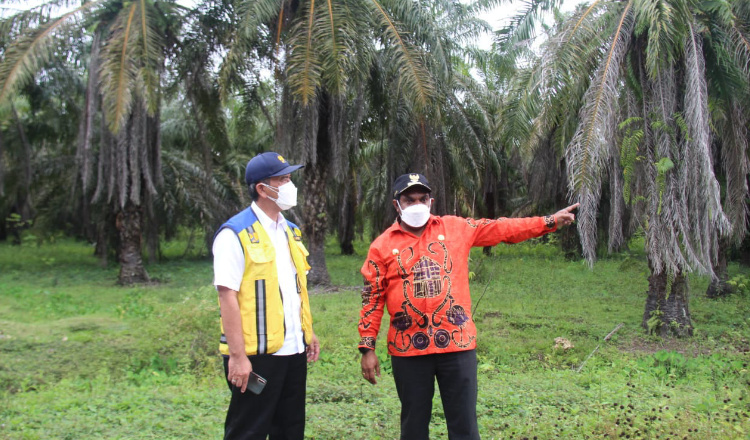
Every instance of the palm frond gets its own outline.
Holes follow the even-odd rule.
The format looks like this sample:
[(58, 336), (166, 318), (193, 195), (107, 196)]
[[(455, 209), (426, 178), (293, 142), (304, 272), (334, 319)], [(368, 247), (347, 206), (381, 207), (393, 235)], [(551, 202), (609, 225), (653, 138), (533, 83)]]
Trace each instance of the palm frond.
[(596, 259), (596, 214), (601, 194), (601, 183), (607, 158), (612, 150), (607, 147), (614, 137), (614, 133), (618, 92), (617, 91), (620, 67), (630, 43), (632, 30), (635, 23), (631, 0), (624, 7), (617, 27), (613, 33), (609, 49), (584, 98), (584, 105), (581, 110), (579, 126), (566, 152), (569, 185), (570, 191), (581, 204), (578, 225), (584, 255), (591, 264)]
[[(684, 95), (684, 112), (691, 144), (686, 151), (685, 169), (688, 180), (683, 182), (690, 207), (698, 205), (699, 209), (685, 209), (692, 215), (691, 224), (699, 226), (695, 229), (699, 232), (692, 241), (699, 247), (700, 260), (704, 262), (715, 260), (714, 250), (709, 245), (711, 236), (715, 234), (728, 235), (730, 226), (722, 210), (719, 184), (714, 174), (710, 134), (707, 84), (705, 78), (705, 69), (701, 39), (697, 33), (691, 32), (685, 45), (686, 49), (685, 60), (686, 89), (691, 92)], [(688, 23), (692, 32), (693, 25)]]
[(453, 116), (451, 125), (456, 128), (452, 131), (458, 134), (450, 136), (460, 141), (456, 145), (462, 159), (469, 162), (470, 166), (466, 168), (469, 172), (461, 174), (464, 176), (475, 175), (475, 180), (479, 180), (480, 172), (485, 168), (486, 160), (485, 153), (483, 149), (485, 142), (483, 142), (482, 130), (477, 129), (472, 122), (475, 118), (467, 114), (467, 109), (462, 105), (454, 100), (453, 96), (447, 96), (448, 100), (454, 104), (451, 108), (456, 109), (450, 113)]
[(250, 41), (256, 41), (262, 33), (268, 30), (267, 24), (272, 23), (278, 20), (277, 34), (276, 39), (278, 43), (285, 18), (285, 8), (286, 1), (274, 0), (258, 0), (254, 1), (239, 2), (238, 10), (241, 20), (239, 27)]
[(726, 192), (724, 206), (724, 210), (727, 216), (733, 232), (732, 237), (735, 243), (739, 244), (745, 238), (748, 213), (748, 206), (747, 201), (750, 196), (747, 181), (747, 176), (750, 171), (750, 164), (747, 157), (749, 136), (748, 129), (748, 117), (741, 104), (733, 99), (727, 121), (719, 132), (722, 139), (721, 157), (726, 178)]
[(166, 210), (174, 210), (179, 206), (185, 206), (193, 218), (200, 218), (208, 226), (214, 226), (219, 221), (228, 217), (239, 209), (240, 205), (237, 197), (230, 185), (223, 181), (220, 174), (208, 175), (202, 167), (177, 152), (165, 151), (164, 158), (164, 169), (169, 183), (160, 196), (160, 203)]
[(681, 12), (670, 0), (643, 0), (637, 12), (635, 34), (640, 35), (647, 30), (648, 36), (646, 54), (647, 73), (652, 77), (656, 77), (660, 69), (673, 65), (676, 59), (682, 52), (681, 46), (686, 32), (683, 22), (678, 16)]
[(410, 45), (403, 36), (397, 24), (379, 0), (369, 0), (377, 21), (383, 27), (386, 36), (391, 45), (392, 59), (399, 72), (399, 87), (409, 96), (416, 106), (415, 110), (422, 112), (427, 110), (435, 92), (435, 88), (432, 77), (422, 61), (422, 55), (417, 47)]
[[(676, 180), (681, 169), (668, 168), (668, 164), (679, 163), (683, 150), (676, 147), (677, 143), (674, 117), (678, 109), (677, 80), (674, 66), (670, 65), (659, 70), (654, 80), (647, 75), (648, 87), (643, 95), (647, 97), (648, 109), (644, 119), (650, 127), (650, 142), (647, 147), (646, 163), (644, 165), (647, 176), (644, 180), (647, 189), (646, 216), (648, 223), (646, 234), (646, 244), (650, 260), (654, 273), (676, 273), (682, 268), (691, 268), (681, 248), (680, 231), (686, 231), (687, 217), (682, 189)], [(693, 249), (689, 248), (684, 252), (690, 254), (689, 259), (696, 260)], [(643, 68), (645, 75), (647, 67)]]
[(288, 69), (289, 75), (288, 79), (296, 97), (300, 100), (303, 107), (309, 106), (313, 101), (317, 90), (321, 83), (321, 77), (322, 67), (320, 63), (319, 54), (313, 43), (315, 30), (316, 14), (315, 1), (311, 0), (303, 6), (303, 15), (305, 19), (300, 21), (296, 26), (299, 31), (294, 33), (297, 37), (290, 42), (292, 46)]
[(57, 18), (56, 14), (63, 10), (73, 10), (81, 6), (81, 2), (77, 0), (49, 0), (40, 4), (34, 5), (28, 5), (26, 1), (18, 1), (22, 6), (18, 8), (12, 8), (7, 4), (12, 2), (4, 2), (0, 9), (0, 41), (11, 42), (31, 28), (37, 28), (42, 25), (49, 22), (51, 17)]
[(736, 25), (734, 25), (729, 28), (729, 34), (735, 49), (734, 51), (735, 61), (745, 74), (750, 78), (750, 33), (743, 33), (741, 29)]
[(536, 36), (536, 31), (537, 23), (540, 19), (543, 13), (559, 6), (563, 2), (559, 0), (523, 0), (524, 8), (517, 14), (510, 19), (510, 23), (504, 28), (496, 32), (496, 41), (501, 51), (507, 53), (516, 51), (520, 47), (530, 45)]
[(138, 11), (140, 18), (140, 37), (142, 49), (141, 60), (141, 75), (144, 81), (145, 95), (147, 106), (149, 113), (153, 115), (157, 111), (159, 101), (158, 97), (160, 76), (163, 53), (164, 41), (162, 34), (157, 27), (158, 19), (157, 14), (152, 3), (145, 0), (140, 0)]
[(138, 7), (138, 3), (132, 3), (129, 8), (123, 9), (118, 15), (112, 27), (108, 43), (103, 49), (100, 81), (105, 115), (110, 129), (116, 135), (125, 124), (130, 114), (135, 96), (140, 95), (143, 90), (137, 90), (143, 85), (139, 80), (139, 72), (141, 65), (136, 61), (140, 59), (138, 52), (138, 34), (134, 20)]
[(570, 30), (566, 36), (567, 39), (571, 39), (577, 32), (581, 27), (588, 17), (590, 17), (595, 11), (602, 1), (603, 0), (594, 0), (580, 15)]
[(227, 101), (234, 90), (243, 90), (245, 83), (243, 73), (249, 69), (248, 62), (248, 53), (251, 53), (251, 43), (249, 39), (245, 37), (243, 33), (236, 32), (233, 40), (225, 55), (219, 68), (218, 80), (220, 89), (220, 96), (223, 101)]
[(101, 1), (92, 1), (83, 5), (78, 8), (63, 15), (57, 19), (42, 24), (12, 43), (5, 52), (3, 61), (0, 65), (0, 102), (4, 101), (30, 80), (39, 69), (51, 60), (60, 38), (64, 37), (69, 30), (78, 31), (75, 22), (83, 12), (99, 5)]

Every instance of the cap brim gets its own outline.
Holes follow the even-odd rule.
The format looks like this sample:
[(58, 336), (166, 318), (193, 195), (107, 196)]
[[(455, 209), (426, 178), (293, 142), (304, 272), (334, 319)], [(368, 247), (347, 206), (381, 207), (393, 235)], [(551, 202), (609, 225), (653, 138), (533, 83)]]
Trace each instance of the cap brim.
[(429, 192), (431, 192), (431, 188), (423, 183), (419, 182), (415, 182), (413, 183), (408, 183), (406, 187), (399, 191), (395, 193), (394, 198), (398, 198), (402, 193), (414, 187), (419, 186), (420, 186), (424, 188)]
[(289, 174), (296, 170), (304, 167), (304, 165), (290, 165), (286, 167), (275, 173), (268, 176), (269, 177), (274, 177)]

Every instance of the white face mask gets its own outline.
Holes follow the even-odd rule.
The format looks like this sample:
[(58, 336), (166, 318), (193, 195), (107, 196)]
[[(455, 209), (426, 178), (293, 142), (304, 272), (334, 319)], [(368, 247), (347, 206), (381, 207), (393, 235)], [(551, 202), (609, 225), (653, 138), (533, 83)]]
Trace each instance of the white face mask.
[(425, 225), (430, 216), (430, 212), (431, 202), (427, 205), (420, 203), (410, 206), (404, 209), (400, 207), (400, 202), (396, 201), (401, 212), (401, 219), (408, 225), (414, 228), (419, 228)]
[(279, 193), (277, 198), (267, 197), (276, 203), (281, 210), (287, 210), (297, 205), (297, 189), (293, 183), (290, 181), (286, 183), (277, 188), (263, 183), (261, 184)]

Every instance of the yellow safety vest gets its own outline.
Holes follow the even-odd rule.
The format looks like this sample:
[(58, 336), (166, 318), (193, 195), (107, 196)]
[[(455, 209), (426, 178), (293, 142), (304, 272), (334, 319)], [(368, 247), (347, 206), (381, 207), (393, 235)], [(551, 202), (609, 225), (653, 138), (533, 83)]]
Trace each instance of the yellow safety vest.
[[(237, 234), (243, 249), (245, 260), (245, 268), (238, 297), (241, 316), (246, 355), (252, 355), (276, 352), (282, 347), (285, 337), (284, 311), (275, 260), (275, 250), (270, 239), (251, 208), (247, 208), (224, 224), (219, 230), (230, 228)], [(286, 230), (292, 262), (296, 269), (297, 292), (301, 297), (301, 322), (305, 343), (310, 344), (312, 336), (312, 318), (309, 303), (306, 274), (310, 267), (306, 258), (309, 254), (301, 240), (301, 232), (297, 226), (289, 221)], [(219, 351), (224, 355), (230, 355), (222, 321)]]

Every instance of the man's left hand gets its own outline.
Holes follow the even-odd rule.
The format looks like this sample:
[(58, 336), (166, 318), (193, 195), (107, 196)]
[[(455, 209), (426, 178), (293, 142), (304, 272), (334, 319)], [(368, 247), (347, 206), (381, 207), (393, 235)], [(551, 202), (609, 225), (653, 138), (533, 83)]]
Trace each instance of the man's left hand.
[(571, 225), (575, 220), (575, 214), (572, 212), (580, 206), (580, 202), (560, 210), (553, 215), (556, 221), (556, 225), (559, 227)]
[(317, 336), (313, 333), (311, 342), (306, 348), (306, 354), (308, 363), (314, 362), (318, 360), (320, 351), (320, 345)]

